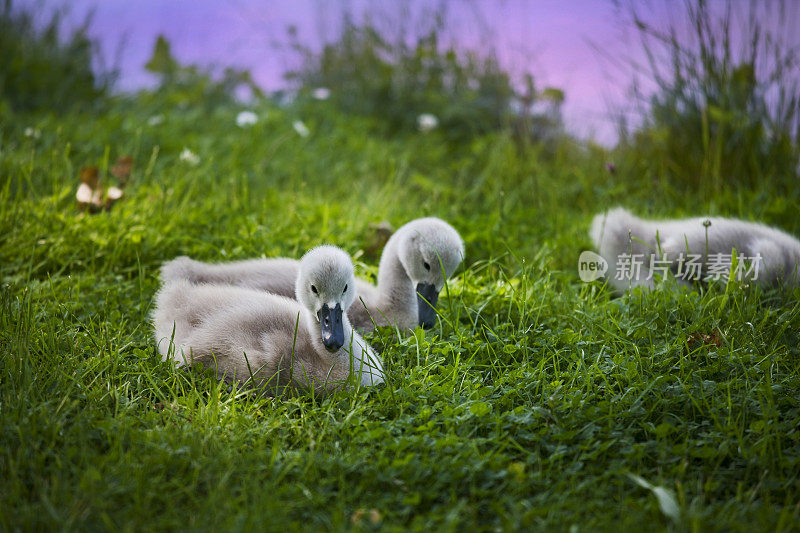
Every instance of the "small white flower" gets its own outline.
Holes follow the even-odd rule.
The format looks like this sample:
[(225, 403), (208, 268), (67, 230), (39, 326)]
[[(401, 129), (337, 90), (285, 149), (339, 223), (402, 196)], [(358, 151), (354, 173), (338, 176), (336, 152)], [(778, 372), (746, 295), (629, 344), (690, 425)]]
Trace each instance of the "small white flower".
[(87, 204), (91, 203), (93, 194), (93, 190), (89, 185), (85, 183), (81, 183), (76, 193), (76, 198), (79, 203), (83, 204)]
[(241, 128), (248, 127), (257, 123), (258, 119), (257, 115), (251, 111), (243, 111), (237, 114), (236, 120), (236, 124)]
[(25, 136), (30, 138), (39, 139), (41, 135), (41, 131), (38, 129), (30, 127), (27, 127), (24, 131)]
[(302, 121), (298, 120), (292, 124), (294, 129), (301, 137), (305, 138), (310, 135), (310, 131), (306, 125)]
[(123, 196), (123, 191), (117, 187), (112, 186), (111, 188), (110, 186), (107, 192), (107, 196), (110, 200), (115, 201), (119, 199)]
[(419, 130), (424, 133), (428, 132), (438, 127), (439, 122), (438, 118), (434, 115), (429, 113), (422, 113), (417, 118), (417, 126)]
[(180, 160), (189, 164), (195, 166), (200, 163), (200, 159), (198, 155), (187, 148), (184, 148), (181, 153), (179, 157)]
[(164, 121), (164, 116), (160, 114), (159, 114), (151, 116), (147, 121), (147, 124), (152, 127), (155, 126), (162, 124)]
[(86, 183), (81, 183), (76, 193), (76, 198), (79, 204), (86, 206), (91, 204), (97, 207), (101, 206), (103, 202), (103, 193), (101, 188), (94, 190)]
[(323, 101), (329, 99), (331, 92), (328, 88), (324, 87), (317, 87), (312, 92), (312, 97), (317, 100)]

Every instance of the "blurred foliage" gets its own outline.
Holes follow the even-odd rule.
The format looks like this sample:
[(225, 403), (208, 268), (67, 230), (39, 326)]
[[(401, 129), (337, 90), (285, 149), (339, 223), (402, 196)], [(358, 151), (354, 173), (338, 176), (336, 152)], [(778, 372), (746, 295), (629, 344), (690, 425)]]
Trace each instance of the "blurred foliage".
[(95, 73), (92, 63), (94, 52), (93, 44), (87, 35), (89, 18), (75, 30), (65, 30), (61, 11), (55, 10), (45, 24), (40, 23), (33, 8), (14, 6), (12, 0), (1, 0), (0, 8), (0, 105), (8, 105), (13, 109), (20, 111), (44, 110), (57, 111), (76, 106), (93, 106), (106, 95), (114, 77), (114, 72)]
[(665, 30), (645, 21), (632, 3), (629, 13), (649, 59), (649, 65), (641, 71), (658, 89), (647, 103), (644, 126), (632, 134), (622, 131), (621, 150), (636, 175), (668, 180), (690, 190), (712, 194), (731, 186), (753, 188), (763, 179), (774, 180), (786, 189), (794, 187), (798, 177), (798, 133), (800, 129), (800, 88), (798, 84), (800, 65), (799, 51), (782, 37), (791, 34), (793, 8), (789, 2), (727, 2), (711, 5), (705, 0), (686, 0), (680, 17), (672, 20)]
[(238, 91), (245, 90), (254, 98), (263, 98), (264, 94), (252, 79), (249, 71), (226, 67), (219, 79), (215, 79), (210, 70), (194, 65), (181, 66), (172, 54), (170, 44), (164, 36), (160, 35), (156, 40), (151, 58), (144, 67), (159, 78), (158, 94), (144, 93), (140, 95), (146, 100), (157, 100), (169, 104), (190, 105), (195, 104), (210, 109), (222, 104), (230, 103), (235, 100)]
[[(341, 35), (317, 53), (300, 43), (294, 30), (290, 28), (291, 48), (301, 55), (301, 66), (287, 75), (287, 79), (298, 83), (301, 94), (312, 94), (315, 89), (324, 88), (330, 90), (330, 99), (344, 111), (378, 118), (385, 123), (388, 133), (420, 129), (419, 116), (433, 114), (447, 139), (461, 141), (490, 132), (510, 128), (528, 140), (551, 139), (562, 132), (560, 106), (563, 100), (563, 91), (550, 89), (540, 95), (534, 88), (532, 77), (527, 77), (524, 92), (517, 92), (508, 73), (504, 71), (492, 53), (463, 53), (442, 43), (443, 15), (429, 17), (427, 27), (417, 29), (415, 38), (406, 37), (407, 32), (401, 31), (399, 37), (393, 39), (369, 21), (359, 26), (345, 15)], [(542, 101), (546, 108), (543, 113), (538, 110)]]

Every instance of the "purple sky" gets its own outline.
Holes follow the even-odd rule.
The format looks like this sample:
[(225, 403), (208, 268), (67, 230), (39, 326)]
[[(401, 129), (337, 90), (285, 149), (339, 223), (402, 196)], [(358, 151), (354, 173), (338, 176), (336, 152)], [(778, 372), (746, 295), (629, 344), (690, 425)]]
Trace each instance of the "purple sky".
[[(282, 75), (292, 60), (273, 46), (275, 42), (286, 42), (286, 27), (296, 26), (300, 41), (314, 47), (335, 37), (343, 8), (358, 17), (368, 10), (376, 21), (390, 30), (403, 15), (401, 5), (412, 11), (404, 16), (416, 21), (425, 16), (423, 0), (373, 0), (230, 0), (73, 0), (69, 3), (71, 20), (82, 20), (89, 11), (95, 10), (90, 33), (98, 39), (107, 65), (117, 64), (121, 68), (120, 88), (124, 90), (150, 85), (153, 81), (143, 67), (150, 55), (157, 34), (164, 34), (172, 44), (173, 52), (181, 62), (221, 66), (231, 65), (248, 68), (260, 85), (269, 90), (284, 87)], [(519, 80), (526, 71), (532, 73), (537, 87), (555, 86), (565, 91), (564, 117), (568, 130), (582, 138), (593, 137), (604, 144), (612, 144), (616, 138), (611, 110), (632, 111), (627, 93), (633, 80), (620, 58), (642, 59), (642, 53), (632, 32), (621, 21), (621, 14), (611, 0), (513, 0), (485, 1), (452, 0), (444, 3), (448, 6), (447, 36), (462, 49), (481, 51), (489, 44), (494, 47), (503, 66)], [(648, 15), (657, 19), (666, 17), (664, 2), (647, 3)], [(27, 0), (26, 5), (64, 5), (62, 0)]]

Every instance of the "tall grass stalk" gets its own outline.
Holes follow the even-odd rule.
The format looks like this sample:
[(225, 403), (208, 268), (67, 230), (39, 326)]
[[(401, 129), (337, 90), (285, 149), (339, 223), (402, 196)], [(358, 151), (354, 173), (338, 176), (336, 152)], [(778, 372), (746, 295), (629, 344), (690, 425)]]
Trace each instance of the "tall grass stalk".
[[(645, 53), (646, 62), (633, 65), (638, 76), (656, 88), (652, 94), (637, 93), (643, 105), (644, 124), (636, 133), (624, 135), (622, 144), (636, 173), (669, 180), (705, 196), (717, 194), (727, 187), (755, 188), (765, 181), (774, 182), (787, 191), (798, 177), (798, 134), (800, 130), (800, 44), (796, 37), (796, 29), (800, 24), (800, 7), (795, 2), (780, 0), (738, 2), (734, 0), (711, 2), (704, 0), (684, 0), (679, 3), (665, 2), (655, 9), (652, 3), (646, 8), (633, 2), (622, 5)], [(655, 21), (656, 12), (669, 14), (666, 22)]]

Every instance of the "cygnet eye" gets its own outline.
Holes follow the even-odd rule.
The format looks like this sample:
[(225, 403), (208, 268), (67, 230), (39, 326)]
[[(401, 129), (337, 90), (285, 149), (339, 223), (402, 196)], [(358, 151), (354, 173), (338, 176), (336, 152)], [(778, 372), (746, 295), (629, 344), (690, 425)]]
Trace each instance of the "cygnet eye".
[(429, 271), (430, 270), (430, 266), (428, 262), (423, 262), (423, 265), (425, 269)]
[(311, 287), (311, 289), (314, 294), (318, 294), (318, 291), (316, 287), (312, 284)]
[(347, 291), (348, 287), (347, 283), (344, 287), (343, 292), (343, 294)]

